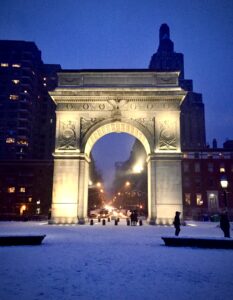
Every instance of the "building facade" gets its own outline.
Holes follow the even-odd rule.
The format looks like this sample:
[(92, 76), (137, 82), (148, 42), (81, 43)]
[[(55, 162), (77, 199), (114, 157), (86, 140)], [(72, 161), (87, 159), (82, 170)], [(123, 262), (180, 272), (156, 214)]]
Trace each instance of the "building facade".
[[(182, 162), (182, 182), (184, 217), (197, 220), (210, 219), (215, 215), (219, 215), (223, 210), (227, 210), (231, 219), (233, 219), (233, 148), (224, 148), (207, 148), (201, 151), (184, 152)], [(228, 187), (225, 189), (222, 188), (220, 183), (223, 178), (227, 179), (228, 183)]]
[[(37, 202), (51, 201), (51, 184), (52, 172), (48, 179), (45, 174), (50, 173), (52, 160), (52, 152), (54, 148), (55, 124), (55, 105), (49, 95), (48, 91), (55, 88), (57, 84), (57, 71), (61, 69), (60, 65), (56, 65), (44, 64), (41, 58), (41, 52), (33, 42), (1, 40), (0, 43), (0, 170), (0, 214), (22, 214), (20, 207), (24, 208), (25, 213), (30, 211), (30, 214), (47, 213), (48, 209), (42, 208), (39, 210), (35, 208)], [(47, 195), (42, 189), (36, 190), (41, 184), (36, 183), (37, 174), (41, 174), (40, 179), (46, 178), (44, 185), (50, 185)], [(12, 210), (8, 208), (11, 202)], [(44, 167), (42, 169), (39, 160)]]

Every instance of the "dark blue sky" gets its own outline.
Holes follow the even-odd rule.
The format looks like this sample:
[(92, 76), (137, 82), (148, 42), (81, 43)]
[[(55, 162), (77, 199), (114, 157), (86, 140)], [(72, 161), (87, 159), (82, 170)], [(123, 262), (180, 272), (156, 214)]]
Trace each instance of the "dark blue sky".
[[(207, 141), (211, 142), (215, 136), (219, 142), (220, 147), (226, 138), (233, 139), (233, 81), (232, 77), (233, 63), (233, 0), (227, 0), (122, 0), (0, 0), (0, 39), (13, 39), (34, 41), (42, 52), (42, 58), (45, 63), (59, 63), (64, 68), (74, 69), (111, 68), (147, 68), (152, 54), (157, 50), (158, 42), (158, 33), (160, 25), (165, 22), (170, 26), (171, 38), (175, 45), (175, 51), (184, 53), (185, 63), (185, 79), (193, 79), (194, 85), (194, 91), (202, 93), (205, 105), (206, 117)], [(94, 149), (99, 161), (99, 152), (109, 146), (100, 140)], [(124, 147), (129, 148), (124, 141), (120, 142), (112, 137), (112, 146), (121, 143), (122, 148), (118, 152), (125, 152)], [(120, 155), (115, 160), (125, 159)]]

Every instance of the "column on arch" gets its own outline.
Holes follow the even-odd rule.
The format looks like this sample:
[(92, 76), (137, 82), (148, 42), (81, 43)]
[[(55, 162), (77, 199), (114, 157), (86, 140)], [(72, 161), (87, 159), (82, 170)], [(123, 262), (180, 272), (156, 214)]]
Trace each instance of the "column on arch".
[(78, 194), (77, 214), (79, 224), (85, 224), (87, 220), (88, 202), (88, 193), (89, 173), (89, 165), (90, 161), (84, 153), (82, 157), (80, 154), (79, 163), (78, 186), (79, 187)]
[(156, 222), (157, 211), (156, 208), (156, 196), (155, 192), (156, 190), (155, 165), (155, 161), (153, 157), (154, 156), (149, 155), (147, 159), (148, 180), (148, 223), (155, 226)]
[(181, 154), (176, 153), (164, 154), (161, 153), (153, 155), (154, 179), (155, 180), (154, 185), (155, 191), (154, 191), (156, 207), (156, 224), (172, 224), (176, 211), (183, 213), (182, 196), (182, 192), (181, 159)]
[(54, 161), (54, 168), (53, 185), (52, 208), (51, 218), (50, 223), (55, 224), (72, 224), (77, 223), (77, 209), (78, 189), (79, 167), (79, 158), (66, 158), (62, 156), (56, 155)]

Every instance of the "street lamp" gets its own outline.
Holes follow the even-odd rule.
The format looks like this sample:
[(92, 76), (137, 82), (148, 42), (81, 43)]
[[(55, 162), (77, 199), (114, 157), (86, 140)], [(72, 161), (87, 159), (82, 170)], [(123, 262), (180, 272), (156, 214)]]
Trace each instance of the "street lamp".
[(223, 190), (224, 198), (224, 203), (226, 209), (227, 207), (227, 192), (226, 190), (228, 186), (228, 181), (226, 176), (224, 175), (222, 175), (220, 181), (221, 186)]
[(128, 187), (129, 187), (131, 183), (128, 181), (126, 181), (125, 186)]

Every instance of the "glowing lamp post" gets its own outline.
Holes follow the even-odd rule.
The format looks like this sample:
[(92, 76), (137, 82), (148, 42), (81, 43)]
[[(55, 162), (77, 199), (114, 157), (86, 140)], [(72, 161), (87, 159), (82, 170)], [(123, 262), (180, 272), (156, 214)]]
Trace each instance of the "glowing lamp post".
[(128, 187), (132, 184), (128, 181), (126, 181), (125, 186)]
[(224, 203), (226, 209), (227, 207), (227, 190), (226, 192), (228, 185), (228, 181), (226, 176), (224, 175), (223, 174), (220, 180), (220, 183), (223, 190), (224, 198)]

